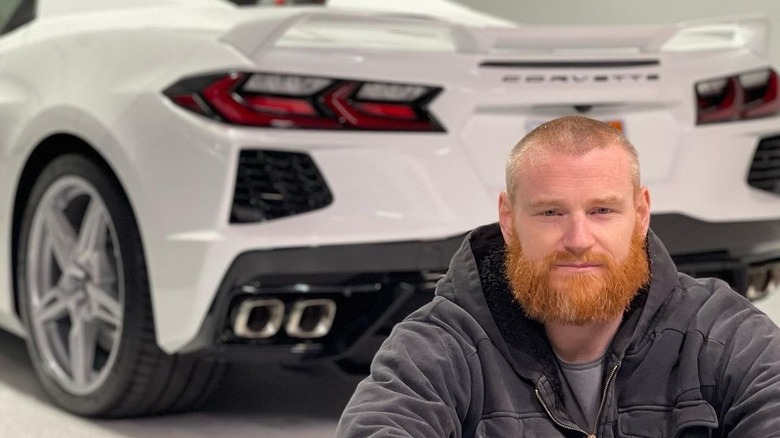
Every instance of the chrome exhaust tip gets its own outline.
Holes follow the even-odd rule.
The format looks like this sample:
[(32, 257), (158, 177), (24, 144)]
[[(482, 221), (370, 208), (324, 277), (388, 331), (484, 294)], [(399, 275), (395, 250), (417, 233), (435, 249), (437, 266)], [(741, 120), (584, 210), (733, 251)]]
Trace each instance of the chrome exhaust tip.
[(330, 299), (313, 299), (311, 300), (302, 300), (294, 303), (289, 313), (285, 330), (290, 337), (310, 339), (323, 337), (329, 333), (334, 320), (337, 306), (335, 302)]
[(752, 301), (763, 298), (770, 293), (774, 292), (780, 288), (780, 262), (775, 262), (764, 265), (750, 268), (748, 275), (748, 288), (745, 296)]
[(257, 339), (268, 338), (275, 335), (280, 330), (284, 317), (284, 313), (285, 305), (281, 300), (264, 298), (250, 298), (242, 301), (236, 311), (233, 323), (233, 331), (236, 336), (240, 337)]
[(769, 279), (767, 287), (767, 293), (771, 294), (776, 293), (780, 290), (780, 262), (770, 265), (769, 274)]

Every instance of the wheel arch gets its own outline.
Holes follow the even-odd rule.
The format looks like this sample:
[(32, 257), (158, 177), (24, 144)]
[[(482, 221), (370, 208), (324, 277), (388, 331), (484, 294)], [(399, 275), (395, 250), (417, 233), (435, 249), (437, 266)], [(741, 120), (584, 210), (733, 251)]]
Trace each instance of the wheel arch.
[(13, 292), (12, 296), (15, 315), (20, 316), (20, 311), (18, 295), (19, 291), (16, 270), (18, 259), (18, 246), (25, 207), (30, 196), (35, 182), (45, 167), (58, 157), (69, 154), (77, 154), (88, 158), (106, 172), (107, 177), (120, 188), (122, 194), (130, 207), (134, 217), (136, 217), (136, 213), (124, 187), (110, 164), (99, 151), (86, 141), (78, 136), (66, 133), (57, 133), (47, 137), (36, 145), (28, 157), (19, 178), (13, 204), (11, 235), (11, 263), (9, 272), (12, 282)]

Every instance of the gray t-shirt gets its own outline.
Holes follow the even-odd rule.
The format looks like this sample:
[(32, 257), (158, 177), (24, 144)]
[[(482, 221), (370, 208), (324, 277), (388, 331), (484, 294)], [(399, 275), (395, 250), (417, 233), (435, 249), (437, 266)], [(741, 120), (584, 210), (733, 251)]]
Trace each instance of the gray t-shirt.
[(577, 425), (587, 432), (593, 431), (601, 399), (601, 387), (603, 376), (604, 356), (593, 361), (584, 363), (569, 363), (558, 358), (559, 372), (562, 384), (563, 399), (567, 411)]

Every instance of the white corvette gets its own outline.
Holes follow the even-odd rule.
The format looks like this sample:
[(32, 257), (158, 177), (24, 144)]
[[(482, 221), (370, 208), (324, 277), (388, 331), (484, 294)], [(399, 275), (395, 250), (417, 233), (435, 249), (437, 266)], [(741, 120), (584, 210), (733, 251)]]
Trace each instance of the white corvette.
[(497, 196), (504, 186), (504, 160), (510, 148), (529, 129), (550, 118), (577, 113), (607, 121), (624, 130), (640, 151), (644, 183), (651, 188), (654, 215), (652, 225), (685, 270), (701, 275), (718, 275), (754, 297), (775, 285), (780, 254), (780, 104), (777, 75), (764, 58), (767, 27), (756, 19), (674, 26), (578, 28), (516, 26), (439, 0), (331, 0), (328, 5), (238, 6), (239, 0), (10, 0), (0, 5), (0, 246), (0, 326), (25, 337), (40, 380), (57, 404), (77, 414), (116, 417), (184, 409), (206, 396), (230, 361), (246, 359), (294, 364), (336, 362), (348, 370), (363, 367), (393, 324), (426, 299), (466, 231), (497, 219)]

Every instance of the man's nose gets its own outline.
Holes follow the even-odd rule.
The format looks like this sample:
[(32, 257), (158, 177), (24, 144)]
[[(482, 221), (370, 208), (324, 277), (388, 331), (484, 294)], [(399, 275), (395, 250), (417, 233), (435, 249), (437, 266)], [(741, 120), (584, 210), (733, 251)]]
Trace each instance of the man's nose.
[(572, 214), (569, 218), (563, 239), (563, 244), (566, 250), (575, 255), (580, 255), (588, 251), (595, 244), (595, 240), (590, 228), (590, 224), (586, 214)]

